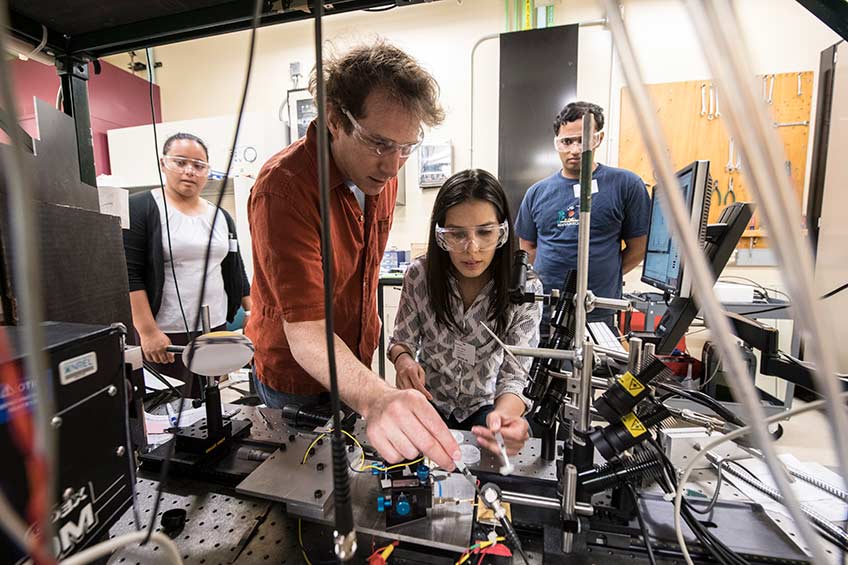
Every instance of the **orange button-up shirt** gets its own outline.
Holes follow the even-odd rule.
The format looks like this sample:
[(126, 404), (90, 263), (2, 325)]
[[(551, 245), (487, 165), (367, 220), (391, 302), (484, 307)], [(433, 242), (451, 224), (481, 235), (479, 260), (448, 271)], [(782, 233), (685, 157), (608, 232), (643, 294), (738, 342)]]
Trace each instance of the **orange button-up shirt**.
[[(324, 292), (320, 234), (321, 225), (317, 161), (317, 130), (314, 122), (305, 136), (274, 156), (262, 167), (248, 202), (248, 213), (253, 251), (254, 277), (251, 289), (252, 311), (245, 332), (255, 345), (255, 367), (260, 381), (278, 391), (294, 394), (314, 394), (326, 390), (294, 360), (283, 326), (284, 320), (291, 323), (324, 319)], [(330, 155), (330, 203), (332, 216), (331, 235), (333, 258), (334, 331), (366, 366), (370, 366), (373, 354), (378, 344), (380, 325), (376, 303), (379, 268), (392, 222), (397, 192), (397, 179), (390, 180), (378, 196), (366, 196), (366, 204), (363, 212)]]

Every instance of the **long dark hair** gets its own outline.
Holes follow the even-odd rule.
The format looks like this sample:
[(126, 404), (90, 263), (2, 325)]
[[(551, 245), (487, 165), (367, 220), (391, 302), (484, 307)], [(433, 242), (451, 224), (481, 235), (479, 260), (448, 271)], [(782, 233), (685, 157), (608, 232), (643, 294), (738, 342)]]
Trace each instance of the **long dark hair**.
[(426, 263), (427, 282), (430, 301), (439, 325), (460, 329), (449, 306), (451, 294), (457, 294), (452, 290), (447, 274), (455, 271), (448, 252), (439, 247), (434, 230), (437, 224), (443, 227), (448, 209), (469, 200), (479, 200), (491, 203), (495, 208), (498, 222), (508, 221), (509, 230), (507, 242), (496, 250), (489, 268), (494, 282), (494, 293), (489, 312), (489, 320), (495, 320), (495, 332), (501, 334), (506, 328), (509, 302), (508, 293), (513, 256), (517, 246), (508, 200), (500, 183), (493, 175), (483, 169), (468, 169), (455, 174), (444, 183), (436, 197), (432, 213)]

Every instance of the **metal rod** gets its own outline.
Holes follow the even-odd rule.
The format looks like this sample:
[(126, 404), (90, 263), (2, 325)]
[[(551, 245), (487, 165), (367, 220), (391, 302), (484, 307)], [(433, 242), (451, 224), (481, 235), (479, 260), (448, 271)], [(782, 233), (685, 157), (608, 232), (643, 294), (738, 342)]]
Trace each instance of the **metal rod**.
[(486, 35), (477, 40), (472, 48), (470, 58), (470, 95), (469, 126), (470, 130), (469, 135), (469, 168), (473, 168), (474, 136), (474, 110), (475, 106), (474, 97), (475, 90), (474, 88), (475, 82), (474, 78), (475, 62), (475, 55), (478, 48), (482, 43), (490, 40), (499, 38), (500, 34), (495, 33)]
[(593, 345), (594, 353), (600, 360), (604, 360), (606, 358), (610, 358), (617, 361), (624, 362), (629, 362), (629, 353), (610, 349), (601, 346)]
[(502, 491), (502, 497), (503, 501), (514, 505), (557, 510), (561, 509), (561, 501), (555, 498), (544, 497), (507, 491)]
[(588, 433), (591, 428), (591, 416), (590, 409), (592, 397), (591, 391), (593, 367), (594, 363), (593, 348), (594, 344), (589, 341), (583, 342), (582, 360), (582, 364), (580, 368), (580, 384), (578, 402), (580, 409), (580, 416), (576, 428), (578, 432)]
[(640, 370), (642, 363), (642, 342), (641, 338), (635, 337), (631, 337), (629, 341), (629, 349), (628, 370), (632, 373), (638, 372)]
[(642, 363), (643, 367), (647, 363), (649, 359), (653, 358), (656, 354), (656, 345), (652, 343), (646, 343), (643, 348)]
[(201, 317), (202, 330), (204, 334), (211, 332), (211, 324), (210, 305), (206, 304), (202, 306)]
[(574, 351), (570, 350), (564, 350), (545, 348), (527, 348), (507, 345), (506, 349), (517, 356), (535, 357), (542, 358), (565, 360), (573, 360), (575, 357)]
[(580, 206), (577, 259), (577, 300), (575, 306), (575, 348), (579, 348), (585, 340), (586, 328), (586, 300), (588, 285), (588, 276), (592, 194), (591, 190), (593, 167), (593, 149), (592, 145), (595, 131), (594, 116), (590, 113), (583, 115), (582, 126), (582, 147), (580, 181)]
[(152, 47), (148, 47), (146, 50), (147, 58), (149, 62), (147, 70), (148, 74), (149, 82), (156, 85), (155, 66), (155, 61)]
[[(201, 318), (202, 330), (204, 334), (211, 332), (211, 318), (210, 307), (208, 304), (204, 304), (201, 309)], [(206, 376), (205, 380), (207, 387), (214, 387), (217, 383), (216, 377), (210, 376)]]
[(599, 18), (597, 19), (589, 20), (578, 23), (578, 26), (582, 28), (582, 27), (607, 26), (607, 18)]
[[(572, 464), (567, 464), (564, 469), (563, 476), (563, 495), (561, 507), (562, 518), (564, 521), (575, 519), (576, 494), (577, 490), (577, 468)], [(567, 531), (563, 531), (562, 547), (563, 553), (569, 554), (573, 551), (574, 539), (574, 533)]]
[(593, 388), (598, 389), (605, 389), (609, 388), (610, 382), (606, 378), (600, 377), (592, 377), (591, 383)]
[(603, 308), (620, 311), (632, 311), (633, 307), (631, 301), (624, 299), (616, 299), (610, 298), (594, 297), (593, 303), (595, 308)]

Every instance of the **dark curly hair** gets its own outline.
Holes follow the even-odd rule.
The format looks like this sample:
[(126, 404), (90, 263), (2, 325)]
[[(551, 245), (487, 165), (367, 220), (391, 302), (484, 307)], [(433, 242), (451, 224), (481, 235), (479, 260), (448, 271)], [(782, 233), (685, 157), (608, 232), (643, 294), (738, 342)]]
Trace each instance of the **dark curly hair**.
[(591, 113), (595, 121), (595, 131), (599, 131), (603, 130), (604, 122), (603, 108), (598, 105), (588, 102), (582, 101), (578, 101), (567, 104), (559, 113), (556, 117), (553, 124), (553, 130), (555, 136), (559, 134), (560, 127), (564, 124), (573, 122), (581, 119), (585, 115)]
[[(439, 87), (435, 80), (418, 62), (403, 51), (382, 39), (373, 44), (357, 46), (340, 56), (326, 58), (323, 65), (327, 108), (333, 111), (342, 122), (345, 132), (350, 133), (353, 126), (340, 110), (346, 109), (357, 119), (363, 116), (365, 99), (374, 90), (382, 90), (404, 107), (410, 110), (426, 125), (432, 127), (440, 124), (445, 116), (439, 101)], [(316, 74), (313, 68), (309, 83), (309, 92), (316, 97)]]

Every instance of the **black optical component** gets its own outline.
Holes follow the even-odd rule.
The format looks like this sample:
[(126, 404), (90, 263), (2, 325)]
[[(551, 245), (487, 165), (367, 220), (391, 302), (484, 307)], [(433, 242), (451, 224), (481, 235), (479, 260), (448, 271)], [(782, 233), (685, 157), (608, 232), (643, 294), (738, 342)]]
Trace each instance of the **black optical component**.
[(670, 372), (666, 365), (656, 357), (651, 362), (635, 375), (628, 371), (623, 375), (600, 397), (593, 403), (593, 407), (609, 422), (614, 422), (620, 420), (632, 410), (642, 400), (651, 393), (648, 384), (661, 374)]

